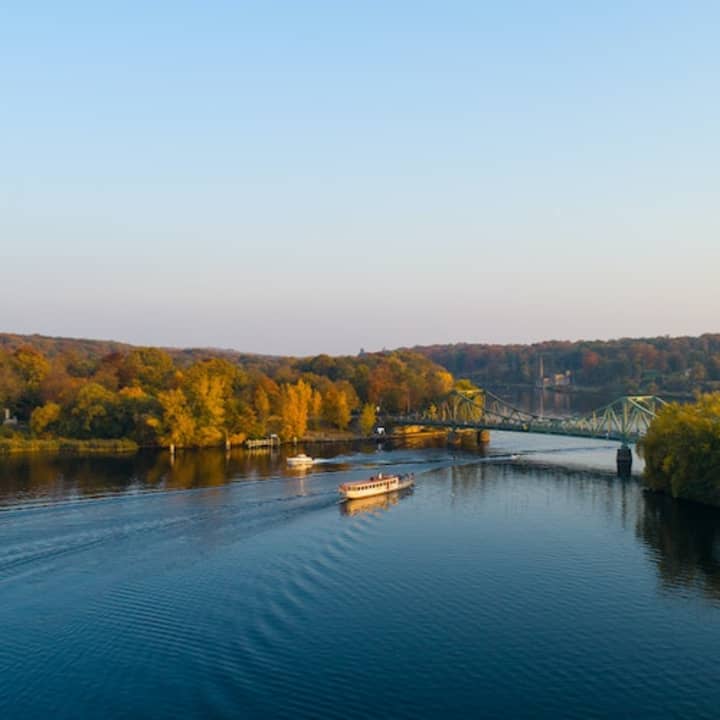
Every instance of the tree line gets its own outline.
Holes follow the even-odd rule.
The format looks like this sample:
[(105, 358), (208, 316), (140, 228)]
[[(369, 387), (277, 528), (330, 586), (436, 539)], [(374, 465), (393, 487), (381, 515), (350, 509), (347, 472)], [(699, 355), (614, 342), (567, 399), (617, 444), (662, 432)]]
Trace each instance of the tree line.
[(453, 375), (420, 354), (406, 351), (363, 354), (351, 357), (274, 358), (180, 351), (173, 354), (158, 348), (117, 347), (97, 356), (94, 346), (75, 347), (66, 342), (60, 347), (49, 343), (41, 350), (30, 344), (0, 345), (0, 407), (19, 419), (19, 426), (3, 425), (4, 436), (23, 435), (33, 438), (116, 439), (127, 438), (142, 446), (213, 446), (276, 434), (283, 440), (301, 439), (315, 433), (347, 431), (351, 424), (359, 433), (370, 434), (376, 422), (376, 407), (387, 413), (419, 411), (448, 393), (453, 388)]
[(573, 385), (588, 388), (611, 388), (630, 393), (649, 392), (690, 392), (697, 390), (720, 390), (720, 334), (706, 334), (698, 337), (664, 337), (574, 342), (554, 341), (525, 345), (503, 345), (469, 344), (437, 345), (412, 348), (457, 376), (468, 377), (481, 386), (512, 384), (534, 385), (542, 375), (549, 376), (569, 371)]

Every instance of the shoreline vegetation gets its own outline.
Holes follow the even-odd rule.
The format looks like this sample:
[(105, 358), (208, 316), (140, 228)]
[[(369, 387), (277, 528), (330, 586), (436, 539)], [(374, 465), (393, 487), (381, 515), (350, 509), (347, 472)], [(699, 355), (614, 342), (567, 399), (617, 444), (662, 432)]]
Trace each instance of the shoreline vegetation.
[[(326, 355), (303, 358), (260, 356), (220, 350), (163, 350), (96, 341), (0, 334), (0, 456), (19, 453), (100, 454), (134, 453), (143, 448), (240, 447), (248, 440), (277, 436), (280, 442), (333, 442), (373, 438), (379, 414), (419, 411), (441, 400), (453, 387), (473, 388), (468, 380), (456, 380), (450, 369), (491, 386), (532, 386), (533, 363), (542, 356), (545, 371), (571, 369), (572, 382), (558, 391), (593, 390), (593, 382), (631, 378), (630, 387), (664, 388), (668, 396), (680, 397), (720, 382), (720, 335), (586, 343), (541, 343), (530, 346), (454, 345), (333, 357)], [(672, 403), (660, 413), (642, 445), (647, 464), (645, 485), (670, 494), (720, 506), (719, 393), (699, 398), (695, 404)], [(398, 428), (398, 435), (412, 433)]]
[(81, 440), (69, 438), (59, 438), (47, 439), (16, 436), (8, 438), (0, 438), (0, 457), (3, 455), (29, 453), (45, 453), (83, 455), (110, 454), (134, 454), (141, 449), (137, 443), (127, 438), (113, 439), (99, 439)]
[(663, 407), (652, 422), (647, 433), (638, 446), (645, 460), (644, 485), (650, 490), (679, 498), (716, 506), (720, 506), (720, 392), (699, 395), (693, 403), (671, 403)]
[[(24, 436), (17, 434), (12, 437), (0, 438), (0, 457), (8, 455), (38, 453), (76, 455), (102, 455), (135, 454), (142, 450), (170, 450), (170, 446), (149, 445), (143, 446), (128, 438), (79, 440), (71, 438), (59, 438), (43, 439)], [(273, 447), (286, 447), (301, 444), (325, 444), (372, 441), (380, 438), (351, 432), (312, 432), (296, 440), (286, 440)], [(399, 440), (406, 438), (440, 437), (447, 433), (443, 430), (419, 428), (414, 427), (409, 429), (403, 428), (382, 436), (389, 440)], [(232, 450), (241, 449), (251, 452), (268, 452), (273, 446), (250, 447), (242, 443), (228, 447)], [(180, 450), (223, 449), (223, 445), (199, 446), (190, 445), (176, 448)]]
[(46, 452), (85, 454), (134, 452), (140, 448), (170, 448), (239, 447), (247, 440), (277, 437), (281, 443), (300, 441), (332, 441), (373, 438), (378, 422), (378, 412), (395, 414), (419, 411), (444, 398), (457, 385), (451, 373), (419, 354), (408, 351), (361, 353), (357, 356), (294, 358), (231, 355), (209, 351), (171, 353), (161, 349), (95, 345), (89, 340), (82, 344), (44, 339), (39, 345), (0, 343), (0, 454)]

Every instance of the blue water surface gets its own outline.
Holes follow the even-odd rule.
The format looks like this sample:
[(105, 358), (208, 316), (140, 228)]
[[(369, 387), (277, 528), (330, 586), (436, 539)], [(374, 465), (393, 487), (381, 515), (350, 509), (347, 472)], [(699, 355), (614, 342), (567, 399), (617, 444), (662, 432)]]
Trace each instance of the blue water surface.
[[(177, 458), (109, 459), (82, 461), (15, 461), (0, 471), (0, 718), (716, 718), (720, 707), (720, 619), (719, 512), (643, 493), (637, 479), (619, 480), (610, 473), (614, 452), (605, 444), (544, 438), (544, 447), (521, 436), (499, 436), (492, 449), (498, 460), (443, 448), (325, 449), (323, 461), (304, 474), (286, 471), (282, 456), (203, 454)], [(413, 492), (340, 505), (335, 486), (380, 470), (414, 471), (418, 482)], [(592, 462), (602, 454), (608, 467)]]

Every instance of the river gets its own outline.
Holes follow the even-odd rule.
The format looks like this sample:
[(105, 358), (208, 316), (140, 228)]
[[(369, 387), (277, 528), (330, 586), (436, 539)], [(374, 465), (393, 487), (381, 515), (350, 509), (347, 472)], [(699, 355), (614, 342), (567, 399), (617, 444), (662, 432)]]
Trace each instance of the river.
[[(494, 432), (488, 455), (436, 447), (329, 446), (297, 448), (320, 458), (308, 472), (286, 470), (283, 453), (185, 452), (171, 464), (168, 453), (145, 453), (129, 458), (57, 459), (36, 456), (6, 460), (0, 466), (0, 716), (4, 718), (579, 718), (715, 718), (720, 704), (720, 511), (645, 494), (636, 478), (615, 478), (613, 443)], [(415, 490), (353, 505), (339, 504), (336, 485), (380, 471), (415, 471)]]

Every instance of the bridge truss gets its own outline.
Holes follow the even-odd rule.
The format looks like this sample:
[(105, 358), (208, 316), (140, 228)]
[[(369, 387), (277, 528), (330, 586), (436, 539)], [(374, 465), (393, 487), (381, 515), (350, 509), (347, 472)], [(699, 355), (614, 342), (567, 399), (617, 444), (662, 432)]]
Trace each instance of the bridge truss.
[(570, 416), (558, 417), (533, 414), (513, 406), (492, 393), (482, 390), (466, 392), (454, 391), (439, 404), (430, 406), (425, 412), (409, 415), (388, 417), (386, 421), (400, 425), (421, 425), (431, 427), (446, 427), (452, 429), (489, 429), (611, 439), (626, 442), (636, 441), (645, 434), (650, 423), (664, 402), (660, 397), (650, 395), (621, 397), (609, 404), (582, 416)]

